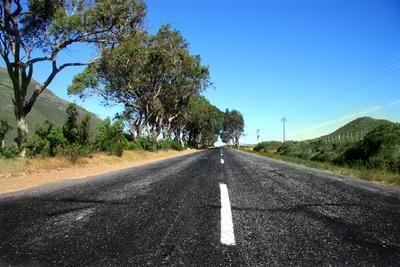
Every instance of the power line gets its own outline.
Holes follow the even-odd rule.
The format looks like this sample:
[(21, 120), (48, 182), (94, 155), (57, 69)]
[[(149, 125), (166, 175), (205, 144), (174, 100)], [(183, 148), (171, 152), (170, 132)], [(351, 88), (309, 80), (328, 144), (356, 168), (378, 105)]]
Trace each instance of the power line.
[[(355, 96), (364, 91), (371, 85), (376, 82), (385, 78), (389, 77), (394, 74), (400, 72), (400, 58), (397, 58), (388, 64), (365, 76), (361, 79), (352, 83), (345, 87), (341, 90), (337, 91), (332, 94), (328, 95), (324, 100), (329, 100), (331, 104), (333, 100), (337, 102), (345, 99), (350, 97), (348, 96)], [(296, 114), (302, 113), (307, 110), (310, 110), (309, 106), (302, 109), (296, 112)], [(313, 111), (318, 105), (312, 105)], [(325, 101), (319, 100), (319, 105)]]

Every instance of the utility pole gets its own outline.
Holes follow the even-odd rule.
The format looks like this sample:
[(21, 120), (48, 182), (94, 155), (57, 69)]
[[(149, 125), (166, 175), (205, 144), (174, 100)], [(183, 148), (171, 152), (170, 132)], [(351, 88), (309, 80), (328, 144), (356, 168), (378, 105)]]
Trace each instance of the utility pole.
[(285, 124), (287, 120), (286, 116), (285, 118), (284, 116), (281, 120), (283, 123), (283, 143), (285, 143)]
[(259, 143), (259, 139), (260, 135), (259, 136), (260, 131), (258, 128), (256, 132), (257, 134), (257, 143)]

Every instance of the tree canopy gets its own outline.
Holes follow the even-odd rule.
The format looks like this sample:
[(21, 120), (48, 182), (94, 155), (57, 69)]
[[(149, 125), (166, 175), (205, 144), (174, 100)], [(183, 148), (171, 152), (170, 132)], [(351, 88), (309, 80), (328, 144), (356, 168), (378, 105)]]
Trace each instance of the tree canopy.
[[(124, 125), (129, 127), (130, 137), (134, 140), (144, 136), (156, 141), (160, 139), (173, 140), (197, 146), (211, 146), (217, 139), (224, 125), (232, 138), (238, 143), (239, 126), (232, 126), (233, 120), (224, 119), (224, 114), (200, 94), (211, 85), (209, 67), (202, 64), (200, 55), (190, 54), (189, 44), (179, 31), (170, 25), (163, 25), (156, 34), (150, 34), (141, 26), (147, 10), (143, 0), (28, 0), (24, 2), (20, 0), (2, 0), (0, 4), (0, 53), (12, 81), (14, 94), (13, 102), (17, 126), (17, 136), (16, 141), (20, 155), (25, 156), (25, 143), (28, 132), (27, 117), (40, 94), (44, 91), (58, 74), (67, 67), (78, 66), (87, 66), (83, 72), (75, 76), (72, 84), (68, 89), (69, 94), (75, 94), (84, 97), (90, 96), (94, 93), (101, 96), (108, 102), (122, 104), (125, 110), (117, 116)], [(68, 118), (62, 130), (67, 143), (82, 145), (88, 142), (88, 119), (84, 118), (78, 124), (75, 106), (69, 106), (67, 110)], [(77, 44), (83, 44), (94, 49), (97, 55), (85, 62), (63, 61), (60, 56), (64, 51), (68, 51)], [(35, 65), (47, 63), (50, 70), (43, 84), (36, 86), (33, 91), (28, 92), (28, 86), (32, 79)], [(47, 128), (51, 134), (54, 130), (49, 123)]]
[[(96, 59), (85, 62), (60, 62), (59, 55), (75, 44), (80, 43), (96, 46), (100, 51), (111, 48), (128, 36), (132, 38), (141, 29), (141, 23), (146, 11), (145, 4), (140, 0), (101, 0), (97, 1), (73, 0), (30, 0), (26, 2), (18, 0), (2, 0), (0, 4), (0, 54), (5, 63), (9, 75), (13, 83), (14, 97), (13, 101), (18, 133), (16, 140), (21, 155), (26, 154), (24, 145), (28, 131), (28, 126), (26, 118), (39, 95), (45, 90), (59, 72), (68, 67), (92, 64)], [(47, 62), (51, 69), (42, 85), (38, 85), (32, 93), (28, 94), (28, 86), (31, 81), (35, 64)]]
[(244, 131), (244, 120), (242, 115), (239, 111), (235, 110), (230, 111), (227, 109), (224, 114), (223, 130), (220, 136), (223, 142), (228, 143), (232, 140), (234, 145), (239, 147), (239, 140)]
[[(173, 138), (179, 141), (183, 141), (184, 129), (191, 134), (188, 138), (193, 146), (204, 145), (204, 138), (198, 138), (198, 134), (204, 132), (197, 124), (210, 128), (215, 132), (215, 125), (206, 125), (206, 120), (199, 117), (197, 122), (192, 111), (195, 107), (193, 102), (201, 98), (194, 98), (210, 85), (209, 72), (208, 67), (202, 65), (200, 55), (190, 55), (188, 44), (179, 31), (168, 25), (163, 25), (154, 36), (144, 33), (138, 38), (126, 40), (113, 49), (104, 50), (101, 58), (97, 65), (90, 66), (82, 73), (76, 76), (69, 90), (69, 94), (78, 94), (83, 97), (94, 93), (102, 96), (108, 101), (124, 105), (124, 112), (118, 116), (128, 122), (132, 139), (136, 139), (144, 135), (151, 136), (157, 139), (161, 135), (165, 138)], [(208, 114), (209, 102), (202, 98), (204, 108), (202, 115)], [(197, 127), (196, 130), (186, 128), (188, 127)], [(209, 145), (215, 142), (207, 141)], [(219, 132), (214, 133), (218, 136)]]

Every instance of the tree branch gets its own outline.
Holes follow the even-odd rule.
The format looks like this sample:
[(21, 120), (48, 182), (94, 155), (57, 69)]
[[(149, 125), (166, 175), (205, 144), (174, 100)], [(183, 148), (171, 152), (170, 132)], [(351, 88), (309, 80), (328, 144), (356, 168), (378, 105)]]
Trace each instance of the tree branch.
[(27, 66), (29, 66), (39, 62), (48, 61), (52, 60), (51, 59), (51, 57), (47, 56), (46, 57), (42, 57), (36, 58), (29, 60), (24, 64)]
[(98, 60), (97, 58), (93, 60), (85, 63), (66, 63), (62, 65), (59, 67), (56, 66), (56, 60), (53, 60), (52, 64), (53, 68), (52, 71), (48, 77), (42, 85), (37, 85), (31, 97), (24, 105), (24, 113), (27, 114), (30, 112), (37, 98), (48, 86), (53, 80), (57, 74), (65, 68), (67, 67), (74, 66), (86, 66), (92, 64)]

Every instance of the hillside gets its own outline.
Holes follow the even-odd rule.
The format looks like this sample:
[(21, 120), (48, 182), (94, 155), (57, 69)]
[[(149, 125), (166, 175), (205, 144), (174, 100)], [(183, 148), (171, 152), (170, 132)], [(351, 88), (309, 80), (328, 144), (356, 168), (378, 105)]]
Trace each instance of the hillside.
[(335, 138), (340, 135), (340, 136), (344, 137), (349, 136), (363, 136), (367, 133), (380, 126), (387, 123), (391, 123), (390, 121), (381, 119), (376, 119), (369, 117), (360, 117), (341, 127), (332, 133), (324, 137), (335, 137)]
[[(61, 99), (49, 90), (45, 90), (38, 98), (32, 110), (27, 117), (29, 126), (30, 134), (34, 133), (35, 128), (46, 120), (48, 120), (59, 126), (63, 124), (66, 118), (65, 109), (70, 102)], [(13, 127), (13, 130), (9, 132), (6, 141), (9, 145), (16, 135), (16, 125), (12, 102), (13, 96), (13, 92), (11, 80), (10, 80), (6, 70), (0, 67), (0, 120), (7, 120), (9, 124)], [(92, 118), (91, 123), (91, 128), (95, 129), (96, 122), (100, 120), (96, 115), (87, 111), (83, 108), (78, 106), (78, 110), (81, 115), (89, 114)], [(33, 79), (29, 87), (30, 93), (37, 83)]]

